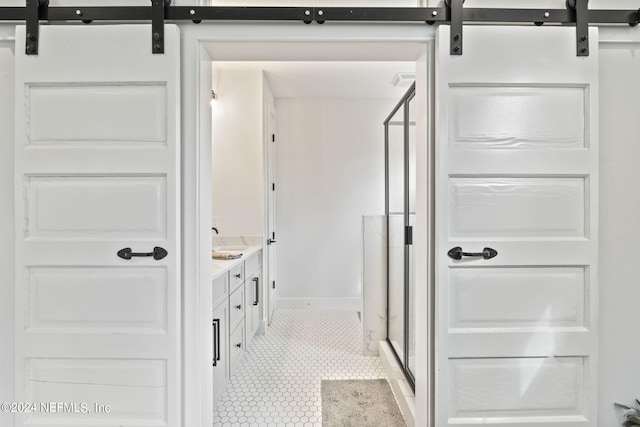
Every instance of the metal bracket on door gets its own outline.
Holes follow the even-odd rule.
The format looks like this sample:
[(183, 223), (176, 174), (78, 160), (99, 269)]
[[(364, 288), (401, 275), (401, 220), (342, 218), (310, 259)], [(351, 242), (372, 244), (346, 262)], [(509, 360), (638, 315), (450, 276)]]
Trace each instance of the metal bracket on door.
[(576, 46), (577, 52), (577, 56), (589, 56), (589, 19), (588, 0), (566, 0), (567, 8), (575, 14), (576, 30), (576, 36), (577, 42)]
[(445, 3), (449, 8), (450, 22), (450, 55), (462, 55), (463, 49), (463, 6), (464, 0), (446, 0)]
[(47, 19), (49, 0), (26, 0), (26, 38), (25, 55), (38, 55), (39, 37), (39, 23), (40, 19)]
[(631, 18), (629, 22), (629, 26), (634, 27), (636, 27), (640, 22), (640, 10), (639, 8), (637, 12), (636, 10), (635, 16)]
[(171, 0), (152, 0), (152, 54), (164, 54), (164, 25), (166, 10), (171, 4)]

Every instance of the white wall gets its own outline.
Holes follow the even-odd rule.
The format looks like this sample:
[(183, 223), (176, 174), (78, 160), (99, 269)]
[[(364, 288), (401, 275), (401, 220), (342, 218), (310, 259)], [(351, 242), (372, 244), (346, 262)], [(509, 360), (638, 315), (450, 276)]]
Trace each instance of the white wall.
[(361, 294), (361, 223), (363, 214), (384, 213), (384, 135), (382, 123), (397, 101), (393, 99), (317, 98), (277, 98), (276, 102), (277, 114), (277, 135), (276, 142), (278, 274), (278, 307), (297, 307), (301, 306), (322, 307), (359, 307)]
[(635, 398), (640, 398), (640, 272), (637, 261), (637, 254), (640, 244), (640, 141), (638, 123), (640, 115), (640, 87), (637, 83), (640, 72), (640, 40), (634, 44), (603, 44), (600, 53), (600, 112), (601, 146), (600, 177), (600, 317), (599, 426), (620, 425), (615, 422), (616, 412), (613, 405), (614, 401), (631, 404)]
[[(3, 41), (0, 33), (0, 101), (0, 297), (0, 402), (13, 402), (14, 370), (13, 352), (14, 300), (14, 237), (13, 192), (14, 126), (14, 101), (13, 97), (14, 89), (14, 58), (12, 50), (13, 43)], [(0, 411), (0, 425), (5, 426), (12, 425), (12, 416)]]
[(263, 105), (263, 73), (259, 70), (225, 70), (215, 70), (213, 87), (218, 96), (212, 109), (213, 125), (213, 211), (212, 215), (220, 235), (233, 236), (253, 236), (262, 235), (264, 223), (264, 203), (263, 172), (264, 174), (262, 113)]

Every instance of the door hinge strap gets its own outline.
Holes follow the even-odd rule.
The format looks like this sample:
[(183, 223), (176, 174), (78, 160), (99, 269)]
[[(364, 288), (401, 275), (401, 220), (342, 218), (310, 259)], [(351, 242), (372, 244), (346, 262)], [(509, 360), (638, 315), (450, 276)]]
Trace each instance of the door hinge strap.
[(589, 21), (588, 0), (567, 0), (567, 7), (574, 12), (576, 25), (576, 37), (577, 43), (576, 42), (577, 56), (589, 56)]
[(164, 54), (164, 24), (166, 13), (166, 9), (171, 5), (171, 0), (152, 0), (152, 54)]
[(38, 55), (39, 39), (39, 23), (40, 19), (47, 19), (49, 0), (26, 0), (26, 38), (25, 55)]
[(464, 0), (446, 0), (449, 7), (450, 23), (450, 55), (462, 55), (463, 51), (463, 6)]

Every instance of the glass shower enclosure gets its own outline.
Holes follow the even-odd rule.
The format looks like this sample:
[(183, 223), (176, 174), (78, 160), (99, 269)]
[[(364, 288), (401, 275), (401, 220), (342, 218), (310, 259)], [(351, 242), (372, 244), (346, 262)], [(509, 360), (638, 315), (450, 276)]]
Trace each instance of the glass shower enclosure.
[(385, 138), (385, 209), (387, 225), (387, 339), (411, 387), (415, 389), (415, 347), (414, 292), (415, 286), (414, 273), (413, 229), (415, 222), (415, 185), (416, 179), (415, 138), (415, 84), (414, 82), (384, 122)]

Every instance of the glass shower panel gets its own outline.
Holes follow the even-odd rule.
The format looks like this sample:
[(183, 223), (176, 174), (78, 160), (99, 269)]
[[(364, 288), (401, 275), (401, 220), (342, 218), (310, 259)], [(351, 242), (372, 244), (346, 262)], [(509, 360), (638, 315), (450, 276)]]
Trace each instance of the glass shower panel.
[(387, 236), (387, 253), (388, 297), (387, 338), (400, 364), (409, 384), (414, 387), (415, 357), (415, 310), (414, 303), (415, 287), (414, 270), (413, 227), (415, 223), (416, 173), (416, 137), (415, 86), (412, 85), (385, 121), (386, 166)]
[[(406, 224), (413, 231), (415, 224), (416, 173), (416, 119), (415, 96), (413, 95), (408, 98), (406, 105), (407, 110), (406, 112), (407, 122), (405, 128), (407, 142), (406, 149), (407, 153), (406, 164), (407, 169), (406, 184), (408, 191), (407, 211), (405, 218)], [(406, 290), (407, 297), (406, 300), (406, 318), (407, 360), (407, 370), (412, 377), (415, 377), (415, 297), (415, 279), (414, 246), (410, 243), (406, 248), (407, 277)]]
[(404, 304), (405, 298), (404, 267), (404, 207), (405, 203), (404, 190), (404, 153), (405, 149), (404, 142), (404, 108), (401, 107), (392, 117), (387, 125), (388, 139), (388, 154), (387, 158), (388, 164), (388, 204), (389, 208), (388, 223), (388, 338), (399, 357), (403, 357), (405, 344), (404, 337)]

